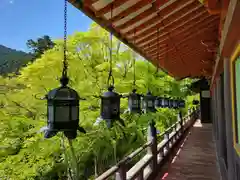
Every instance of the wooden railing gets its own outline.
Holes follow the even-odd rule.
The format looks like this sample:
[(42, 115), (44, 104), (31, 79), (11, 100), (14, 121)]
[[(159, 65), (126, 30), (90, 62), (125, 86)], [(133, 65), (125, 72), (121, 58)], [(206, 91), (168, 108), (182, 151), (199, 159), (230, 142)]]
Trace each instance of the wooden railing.
[[(190, 109), (187, 116), (181, 119), (179, 115), (178, 121), (158, 136), (157, 137), (156, 129), (154, 124), (150, 124), (148, 130), (148, 142), (123, 159), (117, 164), (109, 169), (100, 176), (95, 179), (97, 180), (113, 180), (111, 179), (120, 180), (136, 180), (134, 179), (141, 180), (152, 179), (156, 174), (160, 166), (164, 164), (165, 159), (171, 152), (171, 150), (177, 143), (189, 128), (192, 126), (196, 119), (199, 110)], [(134, 166), (129, 169), (127, 167), (130, 162), (144, 150), (147, 150), (147, 152)], [(158, 144), (158, 140), (161, 142)]]

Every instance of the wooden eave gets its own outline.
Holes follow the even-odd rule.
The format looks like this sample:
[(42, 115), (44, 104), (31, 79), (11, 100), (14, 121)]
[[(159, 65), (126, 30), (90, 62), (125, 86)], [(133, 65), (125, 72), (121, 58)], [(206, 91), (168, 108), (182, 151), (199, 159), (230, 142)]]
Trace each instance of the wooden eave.
[(210, 14), (204, 5), (197, 0), (111, 0), (70, 0), (68, 1), (105, 29), (112, 32), (120, 40), (155, 65), (160, 67), (170, 75), (178, 79), (189, 77), (195, 78), (196, 77), (208, 76), (212, 74), (213, 62), (216, 57), (216, 52), (219, 45), (219, 34), (220, 14), (214, 15)]

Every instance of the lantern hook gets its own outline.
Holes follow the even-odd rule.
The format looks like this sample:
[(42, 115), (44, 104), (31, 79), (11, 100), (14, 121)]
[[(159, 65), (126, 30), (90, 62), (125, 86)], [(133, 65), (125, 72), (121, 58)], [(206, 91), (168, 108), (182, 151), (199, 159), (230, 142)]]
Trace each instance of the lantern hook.
[(79, 125), (77, 129), (80, 130), (78, 131), (83, 133), (86, 134), (86, 132), (84, 128), (80, 126)]
[(35, 94), (34, 97), (35, 99), (40, 100), (46, 100), (47, 99), (47, 95), (38, 97), (38, 94)]

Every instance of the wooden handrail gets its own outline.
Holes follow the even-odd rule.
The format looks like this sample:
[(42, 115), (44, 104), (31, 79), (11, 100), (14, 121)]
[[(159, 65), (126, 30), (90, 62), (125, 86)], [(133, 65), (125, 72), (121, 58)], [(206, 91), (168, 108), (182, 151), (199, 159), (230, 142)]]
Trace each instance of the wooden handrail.
[[(198, 110), (194, 111), (189, 111), (187, 116), (179, 120), (171, 126), (158, 136), (152, 132), (149, 132), (149, 141), (129, 155), (124, 158), (114, 166), (108, 170), (98, 177), (97, 176), (96, 180), (106, 180), (115, 175), (115, 180), (132, 180), (136, 179), (143, 180), (147, 179), (153, 172), (157, 170), (157, 166), (161, 163), (165, 156), (169, 154), (171, 149), (174, 145), (181, 137), (188, 128), (193, 125), (193, 122), (195, 122), (195, 114), (198, 113)], [(148, 148), (148, 153), (131, 168), (128, 170), (126, 166), (132, 159), (141, 153), (141, 152), (147, 148)], [(158, 145), (157, 143), (157, 138), (164, 138)], [(149, 131), (152, 131), (155, 127), (150, 125)]]
[(145, 149), (151, 145), (151, 142), (148, 142), (146, 143), (142, 146), (123, 159), (117, 163), (118, 164), (114, 166), (106, 171), (101, 175), (97, 178), (95, 179), (98, 180), (103, 180), (108, 178), (118, 171), (119, 167), (123, 164), (127, 164), (129, 162), (141, 152)]

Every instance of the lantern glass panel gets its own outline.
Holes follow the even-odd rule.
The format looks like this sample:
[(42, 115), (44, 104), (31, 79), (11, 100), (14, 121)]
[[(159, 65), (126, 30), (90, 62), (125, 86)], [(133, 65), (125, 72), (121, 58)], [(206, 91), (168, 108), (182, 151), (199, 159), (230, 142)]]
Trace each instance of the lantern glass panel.
[(110, 104), (111, 106), (111, 101), (109, 99), (103, 98), (102, 101), (102, 107), (101, 105), (102, 109), (102, 116), (105, 118), (110, 118), (111, 113)]
[(148, 108), (152, 108), (154, 105), (153, 101), (152, 100), (148, 100)]
[(133, 103), (134, 101), (131, 96), (128, 100), (128, 106), (133, 105), (135, 104)]
[(159, 101), (159, 105), (160, 107), (164, 107), (164, 103), (163, 105), (164, 102), (162, 98), (160, 98)]
[(173, 108), (174, 108), (178, 107), (176, 105), (176, 100), (173, 100)]
[(69, 118), (70, 112), (70, 107), (68, 106), (58, 106), (56, 107), (55, 108), (55, 121), (58, 122), (66, 122), (70, 121), (70, 116)]
[(111, 107), (112, 109), (112, 113), (113, 115), (117, 115), (119, 111), (119, 106), (118, 101), (116, 98), (115, 101), (113, 103)]
[(170, 105), (170, 108), (173, 108), (173, 102), (175, 101), (171, 100), (169, 101), (170, 103), (169, 107)]
[(138, 104), (138, 100), (133, 100), (132, 106), (133, 105), (135, 105), (136, 108)]
[(129, 101), (129, 107), (134, 108), (138, 108), (139, 106), (139, 101), (138, 100), (134, 98), (130, 98)]
[(77, 120), (79, 116), (79, 107), (77, 106), (72, 106), (71, 108), (71, 112), (72, 120)]
[(182, 108), (186, 107), (185, 106), (185, 101), (183, 100), (182, 99), (179, 103), (179, 107)]
[(51, 105), (49, 105), (48, 108), (48, 120), (49, 122), (53, 122), (54, 120), (54, 107)]
[(164, 107), (168, 107), (168, 99), (164, 99), (164, 104), (163, 102), (164, 106)]

